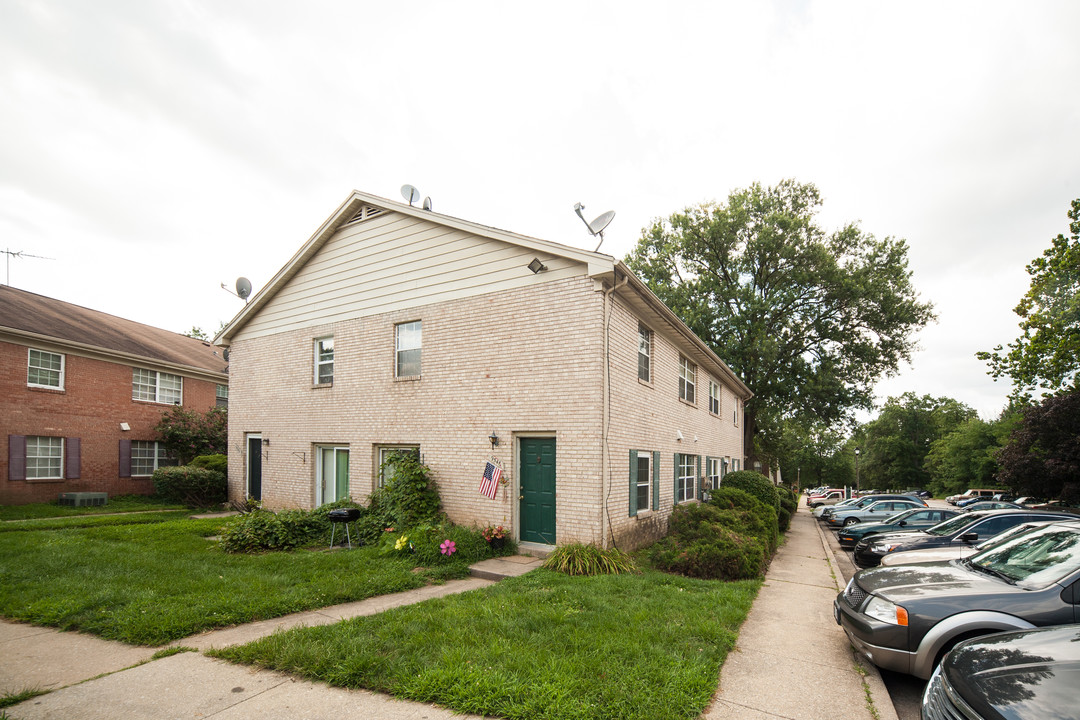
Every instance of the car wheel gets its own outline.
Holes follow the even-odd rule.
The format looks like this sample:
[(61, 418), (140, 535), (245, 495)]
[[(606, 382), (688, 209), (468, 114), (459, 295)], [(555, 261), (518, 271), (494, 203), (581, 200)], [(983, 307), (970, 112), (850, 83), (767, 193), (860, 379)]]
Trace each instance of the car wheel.
[(849, 517), (844, 519), (843, 524), (846, 527), (859, 522), (858, 518), (853, 517)]

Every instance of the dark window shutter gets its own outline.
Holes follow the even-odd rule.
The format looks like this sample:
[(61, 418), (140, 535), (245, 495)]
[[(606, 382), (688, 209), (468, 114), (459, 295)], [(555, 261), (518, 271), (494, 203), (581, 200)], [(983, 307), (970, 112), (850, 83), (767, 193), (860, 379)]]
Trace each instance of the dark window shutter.
[(125, 439), (119, 440), (119, 477), (131, 478), (131, 440)]
[(661, 453), (657, 451), (653, 453), (653, 465), (652, 469), (653, 475), (652, 481), (653, 485), (652, 502), (652, 508), (654, 511), (659, 509), (660, 474), (660, 461)]
[(680, 454), (675, 452), (674, 456), (673, 491), (674, 505), (679, 504), (679, 483), (680, 461)]
[(80, 438), (66, 438), (65, 443), (66, 456), (65, 475), (65, 479), (76, 479), (80, 477), (81, 459), (81, 445)]
[(629, 516), (636, 516), (638, 510), (637, 503), (637, 483), (638, 477), (637, 458), (638, 454), (636, 450), (630, 450), (629, 453)]
[(9, 471), (9, 481), (26, 481), (26, 436), (18, 435), (9, 435), (9, 455), (8, 459)]
[(694, 496), (698, 499), (701, 499), (702, 495), (701, 470), (702, 457), (699, 455), (696, 456), (696, 464)]

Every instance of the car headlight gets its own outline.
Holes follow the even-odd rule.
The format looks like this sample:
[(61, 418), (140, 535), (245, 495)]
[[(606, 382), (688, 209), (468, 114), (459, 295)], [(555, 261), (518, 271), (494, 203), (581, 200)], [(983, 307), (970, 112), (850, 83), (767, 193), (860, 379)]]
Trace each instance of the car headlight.
[(863, 612), (867, 615), (883, 622), (903, 626), (908, 626), (908, 614), (905, 608), (877, 596), (872, 595)]
[(875, 543), (870, 545), (870, 550), (877, 554), (886, 554), (891, 552), (900, 547), (901, 543)]

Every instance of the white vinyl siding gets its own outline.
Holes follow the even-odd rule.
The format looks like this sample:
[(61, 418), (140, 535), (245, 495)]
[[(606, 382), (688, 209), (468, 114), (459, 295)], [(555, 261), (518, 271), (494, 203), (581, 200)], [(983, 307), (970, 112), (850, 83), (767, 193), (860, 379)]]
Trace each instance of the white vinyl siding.
[[(538, 250), (493, 240), (391, 211), (339, 229), (278, 291), (243, 330), (243, 337), (259, 337), (290, 329), (353, 319), (421, 305), (438, 303), (584, 275), (588, 272), (587, 264), (562, 257), (553, 257)], [(526, 269), (533, 257), (539, 257), (549, 269), (537, 276)]]
[(55, 389), (64, 389), (65, 355), (29, 348), (28, 353), (28, 362), (27, 385), (35, 387), (43, 387)]
[(138, 368), (133, 368), (133, 399), (166, 404), (182, 404), (182, 378), (177, 375)]

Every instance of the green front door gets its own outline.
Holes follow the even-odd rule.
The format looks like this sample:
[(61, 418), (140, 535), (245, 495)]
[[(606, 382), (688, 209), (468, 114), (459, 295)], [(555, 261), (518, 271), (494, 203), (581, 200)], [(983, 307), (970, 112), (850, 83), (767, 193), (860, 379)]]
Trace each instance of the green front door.
[(556, 450), (556, 438), (522, 438), (520, 446), (520, 541), (554, 545), (556, 540), (555, 486), (556, 482), (555, 464)]

